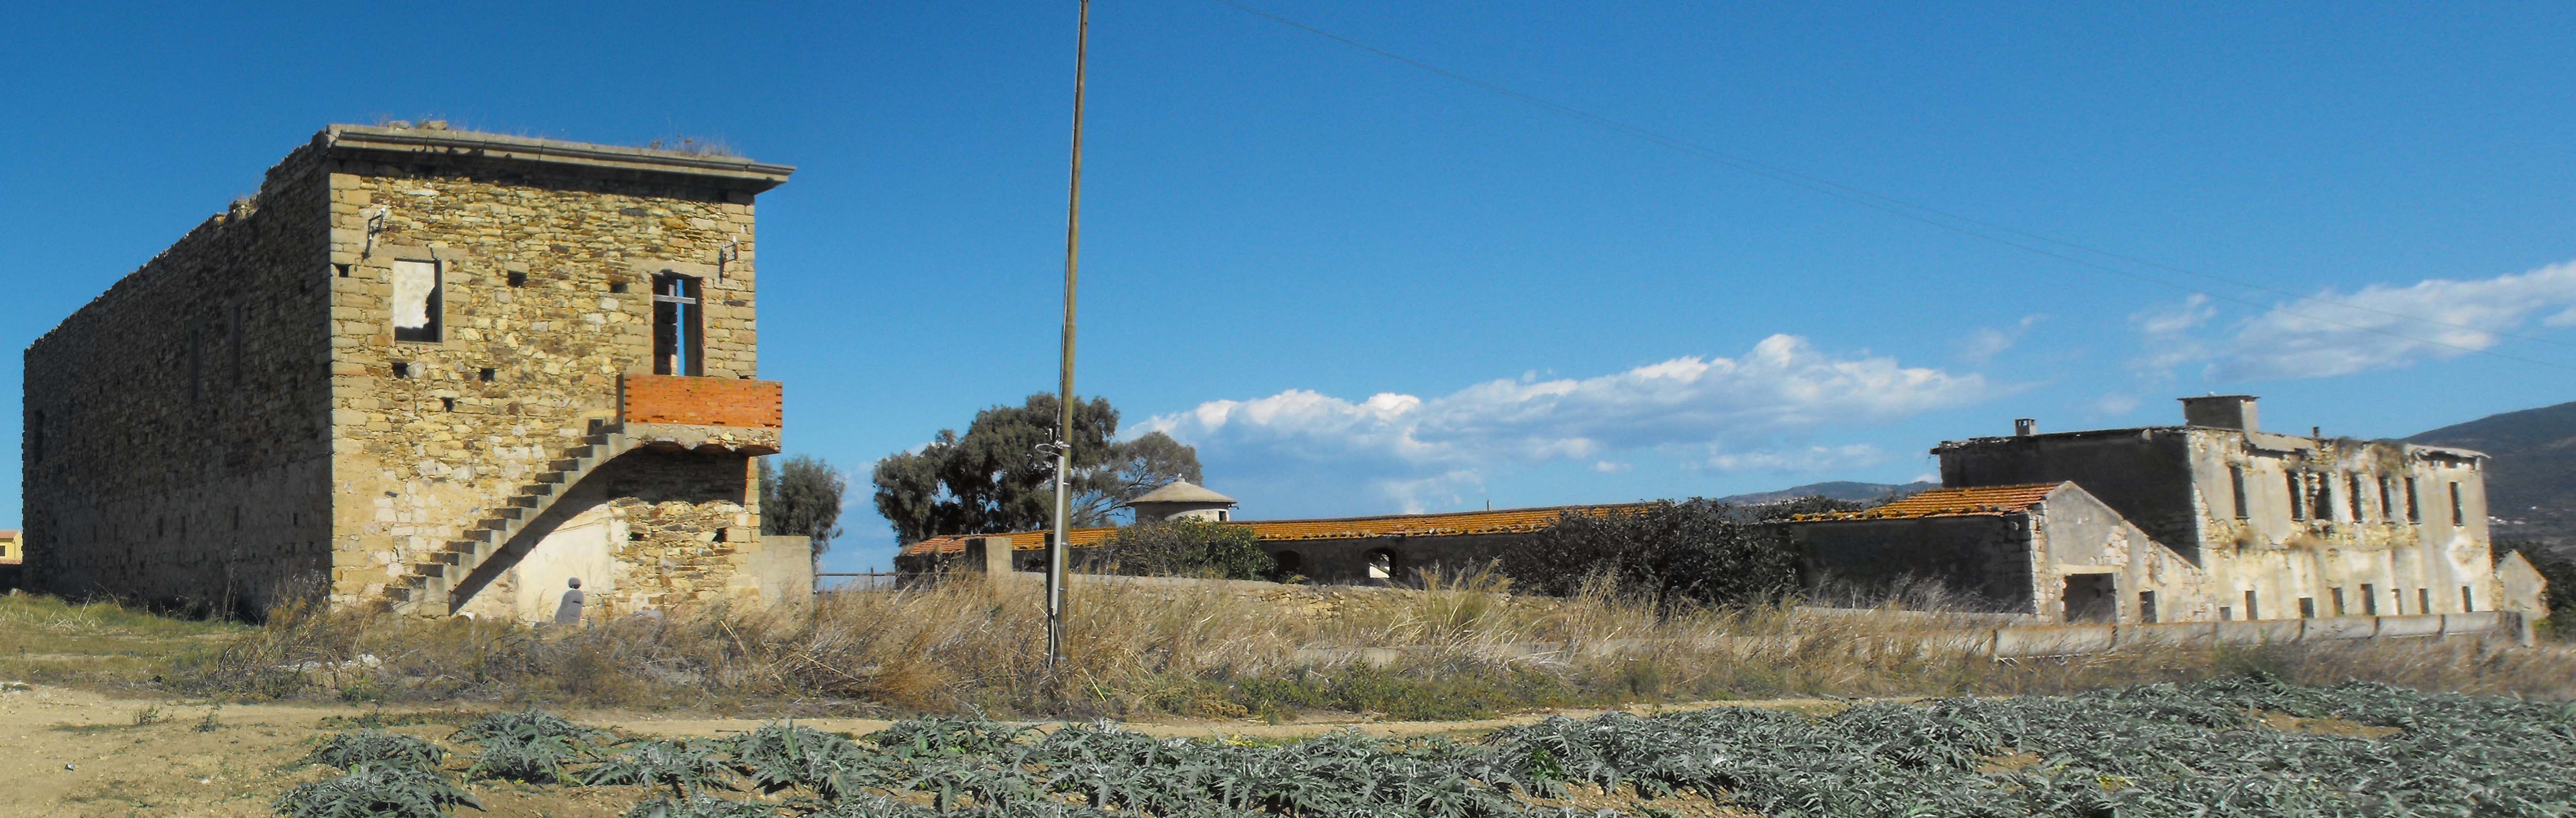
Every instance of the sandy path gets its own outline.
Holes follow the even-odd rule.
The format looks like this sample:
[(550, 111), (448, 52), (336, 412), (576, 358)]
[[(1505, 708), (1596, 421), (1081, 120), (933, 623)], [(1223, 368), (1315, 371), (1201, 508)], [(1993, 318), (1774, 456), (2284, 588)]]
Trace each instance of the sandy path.
[[(44, 686), (22, 689), (0, 691), (0, 795), (0, 816), (266, 816), (273, 799), (291, 787), (324, 777), (328, 770), (299, 762), (314, 743), (340, 730), (321, 726), (325, 717), (361, 715), (365, 707), (310, 705), (229, 705), (217, 710), (205, 702), (116, 698), (83, 690)], [(1279, 725), (1238, 721), (1166, 721), (1122, 723), (1123, 727), (1159, 736), (1294, 739), (1346, 728), (1392, 737), (1438, 734), (1471, 734), (1538, 721), (1552, 713), (1532, 713), (1482, 720), (1447, 722), (1380, 722), (1324, 719)], [(544, 790), (481, 783), (474, 788), (490, 815), (616, 816), (643, 796), (632, 788), (560, 788)], [(639, 735), (712, 737), (754, 729), (768, 720), (605, 712), (569, 712), (568, 718)], [(1755, 702), (1717, 702), (1628, 709), (1639, 714), (1731, 705), (1774, 707), (1826, 713), (1842, 706), (1830, 700), (1786, 699)], [(797, 723), (828, 731), (863, 734), (886, 728), (890, 721), (870, 719), (800, 719)], [(444, 738), (454, 728), (432, 723), (390, 729), (430, 739)], [(1553, 713), (1581, 718), (1608, 710), (1567, 710)], [(137, 716), (150, 707), (159, 719), (138, 725)], [(209, 711), (215, 713), (213, 730), (199, 730)]]

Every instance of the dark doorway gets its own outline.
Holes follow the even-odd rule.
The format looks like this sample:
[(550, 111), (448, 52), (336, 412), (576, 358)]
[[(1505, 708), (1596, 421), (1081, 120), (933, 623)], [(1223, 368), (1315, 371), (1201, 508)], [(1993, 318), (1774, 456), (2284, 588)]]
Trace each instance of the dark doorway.
[(653, 295), (654, 374), (702, 376), (702, 314), (699, 279), (666, 273), (655, 277)]
[(2116, 574), (2074, 574), (2065, 576), (2064, 601), (2064, 616), (2066, 622), (2115, 622), (2117, 618)]

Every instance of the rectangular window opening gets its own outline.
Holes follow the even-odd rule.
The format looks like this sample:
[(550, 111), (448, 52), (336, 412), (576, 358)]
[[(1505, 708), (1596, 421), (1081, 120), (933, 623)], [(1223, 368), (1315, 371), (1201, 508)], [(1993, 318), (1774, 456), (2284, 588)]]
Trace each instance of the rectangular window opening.
[(456, 399), (451, 397), (441, 397), (442, 410), (448, 412), (454, 412), (456, 404)]
[(411, 369), (409, 364), (405, 362), (393, 362), (391, 366), (393, 377), (400, 379), (406, 379), (411, 377)]
[(2361, 584), (2360, 589), (2360, 594), (2364, 615), (2374, 616), (2379, 613), (2378, 606), (2376, 602), (2375, 589), (2374, 584)]
[(621, 280), (615, 280), (610, 283), (609, 288), (610, 292), (615, 293), (624, 293), (628, 292), (628, 282)]
[(2148, 624), (2153, 624), (2159, 622), (2156, 601), (2156, 594), (2153, 590), (2139, 591), (2139, 600), (2140, 622)]
[(2314, 501), (2311, 512), (2316, 520), (2331, 522), (2339, 519), (2333, 493), (2333, 480), (2331, 474), (2319, 473), (2310, 477), (2314, 492)]
[(699, 278), (664, 273), (655, 277), (653, 282), (654, 348), (654, 374), (695, 376), (703, 374), (702, 355), (702, 309)]
[(2300, 619), (2313, 619), (2316, 615), (2315, 598), (2307, 597), (2301, 597), (2297, 599)]
[(2257, 603), (2257, 591), (2247, 589), (2244, 593), (2244, 609), (2248, 620), (2259, 619), (2259, 609)]
[(2241, 520), (2249, 518), (2247, 489), (2244, 469), (2240, 466), (2229, 466), (2235, 517)]
[(2218, 609), (2218, 616), (2221, 621), (2232, 621), (2233, 617), (2233, 611), (2231, 607), (2227, 606), (2220, 606)]
[(2339, 587), (2330, 589), (2330, 600), (2332, 615), (2339, 617), (2348, 615), (2345, 589)]
[(2396, 518), (2395, 510), (2392, 504), (2392, 496), (2389, 478), (2385, 475), (2381, 475), (2376, 478), (2380, 511), (2382, 520), (2391, 523), (2395, 522)]
[(2452, 520), (2454, 526), (2465, 525), (2465, 515), (2463, 497), (2460, 483), (2455, 481), (2448, 484), (2448, 489)]
[(2461, 603), (2463, 612), (2474, 612), (2475, 610), (2471, 586), (2463, 585), (2460, 589)]
[(2358, 473), (2347, 475), (2347, 501), (2350, 511), (2349, 519), (2357, 524), (2365, 520), (2364, 496), (2361, 477)]
[(2420, 509), (2416, 477), (2406, 477), (2404, 483), (2406, 518), (2411, 523), (2421, 522)]
[(2307, 512), (2303, 501), (2305, 492), (2300, 473), (2293, 471), (2285, 474), (2285, 479), (2289, 501), (2290, 517), (2295, 520), (2307, 520)]
[(2429, 589), (2425, 588), (2418, 588), (2418, 614), (2430, 614), (2431, 610), (2429, 593)]
[(338, 278), (347, 278), (351, 277), (352, 269), (352, 265), (348, 264), (332, 264)]
[(496, 371), (494, 368), (486, 367), (478, 370), (478, 380), (482, 382), (491, 382), (495, 380), (496, 376)]
[(528, 279), (528, 274), (526, 271), (512, 270), (507, 272), (506, 278), (508, 286), (516, 288), (526, 286)]
[(395, 340), (399, 342), (437, 342), (442, 340), (443, 286), (440, 263), (433, 260), (397, 260), (393, 262), (392, 285), (392, 318)]

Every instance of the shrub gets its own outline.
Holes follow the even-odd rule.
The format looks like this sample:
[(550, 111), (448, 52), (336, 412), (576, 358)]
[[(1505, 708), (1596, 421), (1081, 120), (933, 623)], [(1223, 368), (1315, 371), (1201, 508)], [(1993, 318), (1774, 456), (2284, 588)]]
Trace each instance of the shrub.
[(446, 814), (450, 806), (462, 804), (480, 810), (483, 805), (469, 793), (455, 786), (436, 770), (394, 763), (360, 763), (338, 777), (300, 786), (288, 791), (273, 805), (278, 815), (294, 818), (437, 818)]
[(1277, 568), (1273, 559), (1258, 547), (1256, 536), (1247, 527), (1193, 519), (1179, 519), (1126, 527), (1110, 537), (1089, 558), (1113, 566), (1119, 573), (1138, 575), (1185, 576), (1245, 580), (1260, 580)]
[(687, 799), (692, 791), (725, 786), (726, 764), (717, 757), (720, 747), (696, 740), (676, 741), (660, 740), (636, 744), (588, 771), (582, 778), (583, 783), (591, 786), (629, 784), (670, 787), (675, 798)]
[(1766, 520), (1790, 513), (1792, 504), (1750, 509), (1702, 499), (1659, 502), (1637, 511), (1600, 514), (1565, 514), (1557, 524), (1532, 535), (1504, 551), (1498, 567), (1518, 585), (1559, 596), (1572, 596), (1597, 579), (1605, 579), (1617, 587), (1644, 594), (1661, 609), (1685, 602), (1748, 608), (1775, 602), (1797, 587), (1797, 561), (1794, 551)]
[(567, 766), (596, 753), (598, 743), (611, 738), (607, 732), (583, 726), (536, 709), (488, 715), (456, 731), (454, 739), (478, 743), (481, 749), (466, 774), (469, 779), (498, 779), (542, 784), (569, 781)]
[(447, 754), (446, 750), (430, 742), (410, 736), (369, 729), (362, 729), (334, 735), (307, 755), (305, 761), (348, 770), (363, 764), (391, 765), (429, 769), (437, 769)]

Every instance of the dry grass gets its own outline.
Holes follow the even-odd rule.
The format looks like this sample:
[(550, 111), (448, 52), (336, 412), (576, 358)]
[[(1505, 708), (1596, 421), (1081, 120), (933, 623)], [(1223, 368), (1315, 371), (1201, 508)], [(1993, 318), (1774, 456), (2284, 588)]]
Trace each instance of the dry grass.
[(1067, 661), (1050, 670), (1043, 655), (1043, 620), (1035, 582), (960, 581), (896, 592), (834, 593), (805, 609), (629, 618), (583, 628), (541, 629), (492, 622), (402, 620), (284, 606), (260, 629), (177, 659), (170, 679), (184, 691), (252, 698), (335, 696), (354, 701), (545, 703), (744, 712), (866, 714), (975, 711), (1073, 717), (1155, 715), (1283, 718), (1308, 710), (1364, 712), (1405, 719), (1450, 719), (1539, 707), (1740, 698), (2042, 693), (2260, 671), (2311, 685), (2359, 678), (2432, 689), (2576, 699), (2576, 653), (2562, 648), (2508, 648), (2476, 640), (2392, 640), (2278, 648), (2124, 651), (2060, 660), (2000, 662), (1923, 645), (1922, 635), (1993, 622), (1992, 616), (1919, 611), (1920, 602), (1855, 614), (1772, 608), (1749, 611), (1687, 610), (1666, 614), (1598, 585), (1571, 599), (1513, 597), (1499, 577), (1475, 575), (1438, 578), (1413, 591), (1285, 587), (1251, 592), (1242, 584), (1076, 579), (1068, 621)]

